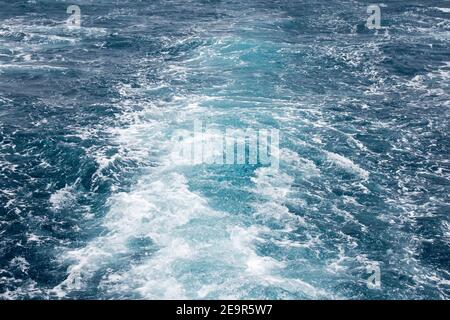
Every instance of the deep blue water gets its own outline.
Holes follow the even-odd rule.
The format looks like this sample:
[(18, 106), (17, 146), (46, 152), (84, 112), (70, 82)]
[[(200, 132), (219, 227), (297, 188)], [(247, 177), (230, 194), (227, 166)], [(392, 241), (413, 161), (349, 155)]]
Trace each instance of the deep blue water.
[[(368, 1), (285, 0), (65, 1), (24, 1), (0, 1), (0, 298), (5, 299), (113, 299), (216, 298), (329, 299), (448, 299), (450, 295), (450, 142), (449, 135), (450, 1), (387, 1), (382, 8), (382, 30), (369, 30), (366, 25)], [(280, 132), (280, 169), (262, 165), (182, 165), (170, 160), (178, 130), (190, 130), (195, 119), (223, 130), (230, 128), (277, 128)], [(72, 3), (81, 6), (81, 29), (66, 28), (66, 7)], [(375, 263), (380, 267), (381, 289), (368, 288), (366, 267)]]

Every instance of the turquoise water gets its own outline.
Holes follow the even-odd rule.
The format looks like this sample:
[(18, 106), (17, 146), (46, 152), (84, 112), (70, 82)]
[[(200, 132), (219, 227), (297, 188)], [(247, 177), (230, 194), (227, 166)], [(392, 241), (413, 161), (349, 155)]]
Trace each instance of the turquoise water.
[[(382, 30), (369, 30), (366, 26), (368, 1), (106, 1), (76, 1), (81, 10), (81, 29), (66, 28), (68, 1), (30, 1), (0, 1), (0, 241), (0, 293), (1, 299), (448, 299), (450, 295), (449, 142), (449, 3), (445, 1), (391, 1), (382, 6)], [(222, 131), (229, 129), (279, 129), (279, 168), (263, 165), (188, 165), (172, 160), (178, 132), (191, 132), (195, 120)], [(380, 289), (369, 288), (367, 267), (376, 264), (380, 271)]]

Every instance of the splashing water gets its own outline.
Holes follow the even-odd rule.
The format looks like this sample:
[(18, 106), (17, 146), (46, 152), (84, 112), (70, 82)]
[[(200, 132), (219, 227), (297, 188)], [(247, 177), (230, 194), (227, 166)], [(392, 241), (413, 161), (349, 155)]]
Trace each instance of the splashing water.
[[(367, 30), (366, 1), (153, 1), (149, 3), (130, 1), (80, 1), (81, 28), (66, 28), (68, 2), (49, 1), (0, 1), (0, 131), (0, 296), (4, 299), (50, 298), (119, 299), (444, 299), (450, 298), (449, 141), (449, 15), (443, 1), (397, 1), (382, 7), (382, 30)], [(196, 120), (218, 129), (279, 129), (279, 168), (257, 164), (223, 165), (190, 165), (172, 160), (178, 131), (189, 132)], [(368, 288), (366, 266), (376, 263), (381, 269), (381, 289)]]

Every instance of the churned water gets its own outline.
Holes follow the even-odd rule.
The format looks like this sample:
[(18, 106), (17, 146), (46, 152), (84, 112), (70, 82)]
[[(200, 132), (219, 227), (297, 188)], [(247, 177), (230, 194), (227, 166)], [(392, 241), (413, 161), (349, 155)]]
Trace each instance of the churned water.
[[(450, 295), (450, 142), (449, 138), (450, 12), (448, 1), (388, 1), (381, 5), (381, 29), (368, 29), (367, 1), (285, 0), (190, 0), (114, 1), (0, 0), (0, 298), (5, 299), (395, 299), (448, 299)], [(223, 132), (227, 129), (279, 130), (279, 166), (186, 164), (172, 160), (177, 143), (176, 132), (190, 132), (196, 120)], [(79, 5), (81, 28), (67, 28), (67, 8), (71, 4)], [(375, 271), (375, 287), (368, 280)]]

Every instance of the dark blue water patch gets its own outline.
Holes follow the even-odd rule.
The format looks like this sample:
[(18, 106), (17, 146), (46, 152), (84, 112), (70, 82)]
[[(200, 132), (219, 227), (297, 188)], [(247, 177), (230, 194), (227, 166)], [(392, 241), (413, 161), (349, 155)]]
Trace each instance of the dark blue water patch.
[(439, 44), (433, 46), (433, 49), (430, 50), (430, 45), (405, 43), (401, 44), (397, 43), (396, 45), (387, 45), (383, 47), (386, 57), (384, 60), (384, 64), (388, 69), (396, 74), (403, 76), (408, 76), (412, 77), (426, 72), (430, 70), (430, 65), (437, 62), (441, 62), (446, 60), (446, 53), (444, 48)]

